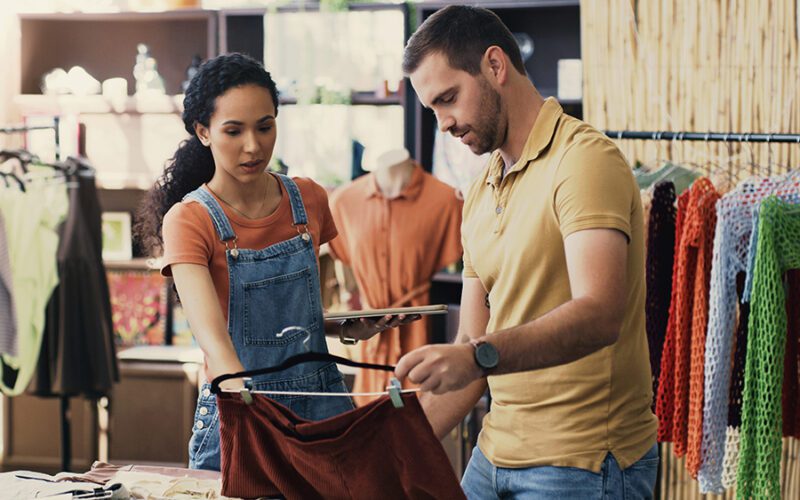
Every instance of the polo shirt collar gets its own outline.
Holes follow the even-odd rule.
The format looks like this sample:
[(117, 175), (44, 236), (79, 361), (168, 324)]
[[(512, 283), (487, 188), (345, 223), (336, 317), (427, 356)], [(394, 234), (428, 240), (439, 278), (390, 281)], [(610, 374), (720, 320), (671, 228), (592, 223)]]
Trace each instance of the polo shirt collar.
[[(400, 193), (395, 199), (404, 198), (413, 201), (417, 199), (421, 193), (424, 181), (424, 177), (422, 169), (416, 162), (409, 181)], [(373, 173), (367, 185), (366, 194), (368, 199), (374, 197), (384, 198), (383, 194), (378, 186), (377, 181)]]
[[(509, 173), (522, 170), (532, 161), (538, 158), (541, 153), (550, 145), (559, 119), (563, 113), (563, 109), (554, 97), (550, 97), (545, 100), (526, 141), (519, 160), (509, 169)], [(489, 170), (486, 183), (497, 187), (502, 179), (504, 163), (499, 151), (495, 151), (490, 159)]]

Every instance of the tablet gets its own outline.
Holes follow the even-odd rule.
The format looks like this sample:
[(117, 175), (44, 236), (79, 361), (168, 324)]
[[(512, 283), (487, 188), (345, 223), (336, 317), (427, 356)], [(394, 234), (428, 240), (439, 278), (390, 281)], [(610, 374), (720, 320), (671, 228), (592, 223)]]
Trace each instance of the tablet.
[(347, 311), (324, 314), (324, 320), (335, 321), (363, 318), (378, 317), (389, 315), (397, 315), (401, 314), (410, 315), (427, 315), (446, 314), (448, 310), (448, 306), (443, 304), (435, 305), (378, 309), (374, 309)]

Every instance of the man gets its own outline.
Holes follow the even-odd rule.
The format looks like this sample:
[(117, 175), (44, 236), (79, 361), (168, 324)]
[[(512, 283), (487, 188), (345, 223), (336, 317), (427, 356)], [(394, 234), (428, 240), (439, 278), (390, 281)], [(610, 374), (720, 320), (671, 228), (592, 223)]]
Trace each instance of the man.
[(652, 395), (644, 313), (645, 301), (643, 215), (638, 189), (626, 160), (610, 140), (587, 124), (564, 114), (556, 99), (543, 99), (528, 79), (515, 40), (496, 15), (485, 9), (453, 5), (437, 12), (424, 22), (407, 43), (403, 65), (423, 105), (434, 110), (441, 130), (460, 138), (476, 154), (496, 150), (483, 174), (473, 183), (465, 200), (463, 225), (464, 271), (459, 338), (453, 345), (428, 345), (406, 354), (399, 362), (395, 373), (421, 385), (423, 406), (436, 433), (442, 437), (458, 423), (489, 386), (493, 402), (461, 484), (469, 498), (651, 498), (657, 473), (656, 419), (650, 409)]

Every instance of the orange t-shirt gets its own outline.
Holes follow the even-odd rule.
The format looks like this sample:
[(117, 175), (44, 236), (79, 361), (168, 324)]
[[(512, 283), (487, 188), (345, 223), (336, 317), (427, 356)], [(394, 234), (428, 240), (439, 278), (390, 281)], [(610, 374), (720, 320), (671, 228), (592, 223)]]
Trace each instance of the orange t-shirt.
[[(209, 214), (204, 206), (194, 201), (185, 201), (174, 205), (164, 217), (163, 226), (164, 253), (161, 272), (165, 276), (171, 276), (170, 265), (178, 263), (190, 263), (208, 266), (224, 317), (228, 320), (229, 278), (224, 243), (220, 240)], [(279, 182), (282, 198), (276, 210), (269, 216), (258, 219), (247, 219), (238, 214), (213, 194), (222, 208), (238, 238), (238, 248), (259, 250), (299, 235), (294, 226), (290, 201), (282, 182)], [(308, 218), (308, 228), (318, 257), (319, 246), (337, 236), (337, 230), (331, 215), (326, 190), (309, 178), (294, 178), (301, 194)]]
[[(460, 232), (462, 202), (457, 199), (454, 189), (416, 166), (408, 183), (397, 198), (386, 199), (377, 186), (374, 175), (365, 175), (333, 193), (331, 200), (331, 208), (340, 235), (329, 243), (333, 255), (352, 268), (365, 307), (374, 308), (427, 305), (429, 301), (427, 286), (435, 272), (457, 261), (462, 255)], [(428, 343), (428, 320), (424, 319), (384, 332), (367, 341), (359, 343), (362, 362), (394, 365), (403, 354)], [(375, 392), (385, 390), (390, 374), (369, 370), (358, 373), (353, 392)], [(359, 404), (366, 402), (356, 398)]]

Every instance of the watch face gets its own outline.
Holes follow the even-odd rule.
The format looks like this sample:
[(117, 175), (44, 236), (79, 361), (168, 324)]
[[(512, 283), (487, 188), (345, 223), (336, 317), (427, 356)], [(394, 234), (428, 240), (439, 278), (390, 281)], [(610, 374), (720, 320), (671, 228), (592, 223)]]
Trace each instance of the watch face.
[(487, 369), (491, 369), (496, 367), (499, 361), (499, 354), (496, 348), (491, 343), (484, 342), (476, 347), (475, 355), (478, 365), (482, 368)]

